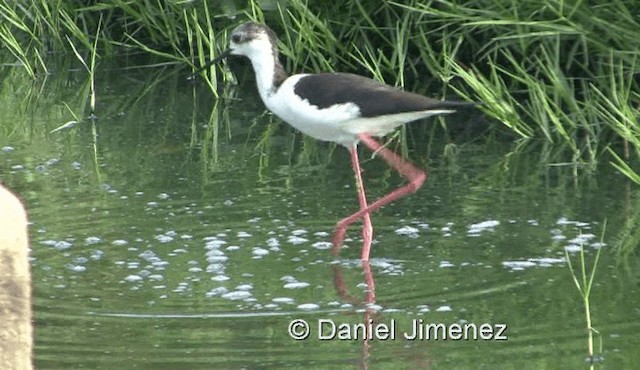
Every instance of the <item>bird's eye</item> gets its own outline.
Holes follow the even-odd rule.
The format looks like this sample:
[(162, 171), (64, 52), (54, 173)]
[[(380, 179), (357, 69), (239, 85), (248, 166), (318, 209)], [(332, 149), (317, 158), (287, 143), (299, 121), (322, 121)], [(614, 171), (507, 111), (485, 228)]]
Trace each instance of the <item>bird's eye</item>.
[(232, 35), (231, 38), (232, 42), (237, 43), (238, 43), (242, 40), (241, 39), (240, 35), (236, 34)]

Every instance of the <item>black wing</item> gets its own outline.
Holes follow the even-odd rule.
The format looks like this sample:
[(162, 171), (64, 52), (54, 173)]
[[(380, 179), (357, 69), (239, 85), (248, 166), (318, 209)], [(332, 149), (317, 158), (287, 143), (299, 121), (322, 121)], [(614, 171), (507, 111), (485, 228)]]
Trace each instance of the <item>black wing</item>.
[(437, 100), (413, 93), (403, 91), (362, 76), (344, 73), (321, 73), (306, 76), (300, 79), (294, 87), (294, 92), (303, 98), (308, 100), (310, 104), (316, 106), (320, 109), (324, 109), (336, 104), (342, 104), (352, 102), (358, 106), (362, 117), (374, 117), (391, 114), (417, 111), (447, 109), (453, 110), (475, 106), (475, 103)]

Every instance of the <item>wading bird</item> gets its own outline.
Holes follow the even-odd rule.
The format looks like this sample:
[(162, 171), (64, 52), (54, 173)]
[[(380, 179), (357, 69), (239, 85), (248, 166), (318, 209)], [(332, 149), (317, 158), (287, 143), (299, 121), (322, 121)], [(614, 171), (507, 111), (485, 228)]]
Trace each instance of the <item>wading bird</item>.
[[(437, 100), (403, 91), (362, 76), (345, 73), (296, 74), (289, 77), (279, 60), (276, 35), (269, 27), (253, 22), (246, 22), (234, 29), (231, 34), (229, 49), (208, 63), (202, 69), (230, 55), (238, 55), (248, 57), (255, 72), (259, 94), (267, 108), (277, 116), (303, 133), (320, 140), (338, 143), (349, 150), (356, 181), (360, 210), (338, 222), (333, 237), (333, 251), (336, 255), (344, 240), (347, 227), (359, 219), (363, 219), (363, 245), (361, 255), (363, 261), (369, 261), (373, 232), (370, 213), (403, 196), (416, 191), (425, 181), (427, 174), (379, 143), (374, 137), (384, 136), (403, 124), (435, 115), (453, 113), (458, 109), (472, 107), (475, 103)], [(367, 203), (357, 151), (357, 143), (362, 143), (372, 151), (379, 154), (388, 164), (408, 180), (408, 184), (394, 190), (371, 204)]]

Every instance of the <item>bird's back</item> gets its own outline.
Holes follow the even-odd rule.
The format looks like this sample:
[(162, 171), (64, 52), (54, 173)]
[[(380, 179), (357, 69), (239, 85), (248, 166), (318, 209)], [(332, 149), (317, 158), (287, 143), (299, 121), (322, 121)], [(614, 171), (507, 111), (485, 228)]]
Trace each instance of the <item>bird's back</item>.
[(295, 85), (294, 92), (298, 95), (308, 100), (311, 105), (316, 106), (320, 109), (325, 109), (337, 104), (353, 103), (360, 109), (360, 117), (365, 118), (375, 117), (393, 114), (431, 110), (453, 110), (468, 107), (473, 104), (465, 102), (444, 101), (433, 99), (417, 94), (400, 90), (365, 77), (353, 74), (343, 73), (322, 73), (318, 74), (307, 75), (299, 80)]

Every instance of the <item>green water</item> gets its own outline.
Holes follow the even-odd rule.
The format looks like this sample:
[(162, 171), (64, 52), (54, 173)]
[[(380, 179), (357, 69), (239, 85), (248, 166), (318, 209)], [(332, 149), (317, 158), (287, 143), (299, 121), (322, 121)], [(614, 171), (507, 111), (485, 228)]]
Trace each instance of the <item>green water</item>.
[[(97, 122), (85, 120), (69, 129), (50, 132), (73, 118), (65, 103), (81, 118), (87, 117), (88, 83), (82, 72), (60, 73), (32, 84), (19, 69), (4, 67), (0, 96), (0, 180), (23, 198), (29, 211), (35, 301), (35, 363), (38, 368), (168, 369), (201, 368), (409, 368), (530, 369), (589, 368), (583, 305), (565, 260), (564, 248), (569, 248), (575, 266), (579, 268), (577, 246), (583, 244), (589, 269), (599, 247), (602, 251), (591, 299), (593, 325), (601, 335), (596, 338), (597, 368), (639, 369), (640, 300), (638, 293), (640, 259), (637, 254), (638, 191), (603, 161), (596, 169), (563, 164), (555, 147), (534, 142), (516, 146), (510, 139), (489, 133), (498, 126), (477, 115), (447, 118), (447, 132), (438, 121), (417, 123), (408, 134), (412, 160), (431, 173), (425, 185), (414, 195), (387, 206), (372, 216), (375, 236), (370, 270), (359, 263), (359, 225), (352, 227), (340, 257), (331, 257), (328, 247), (335, 222), (358, 208), (347, 151), (303, 138), (265, 112), (250, 81), (228, 94), (238, 99), (216, 100), (204, 86), (190, 84), (180, 72), (163, 79), (170, 70), (122, 70), (115, 67), (98, 76)], [(403, 337), (419, 319), (426, 323), (492, 328), (497, 331), (483, 339), (409, 340)], [(396, 339), (319, 340), (320, 335), (329, 336), (329, 325), (372, 324), (395, 328)], [(401, 178), (361, 150), (369, 196), (371, 200), (402, 184)], [(292, 320), (303, 319), (312, 329), (307, 340), (293, 340), (287, 331)], [(600, 243), (604, 219), (608, 221), (604, 238)], [(505, 339), (495, 337), (503, 326)]]

